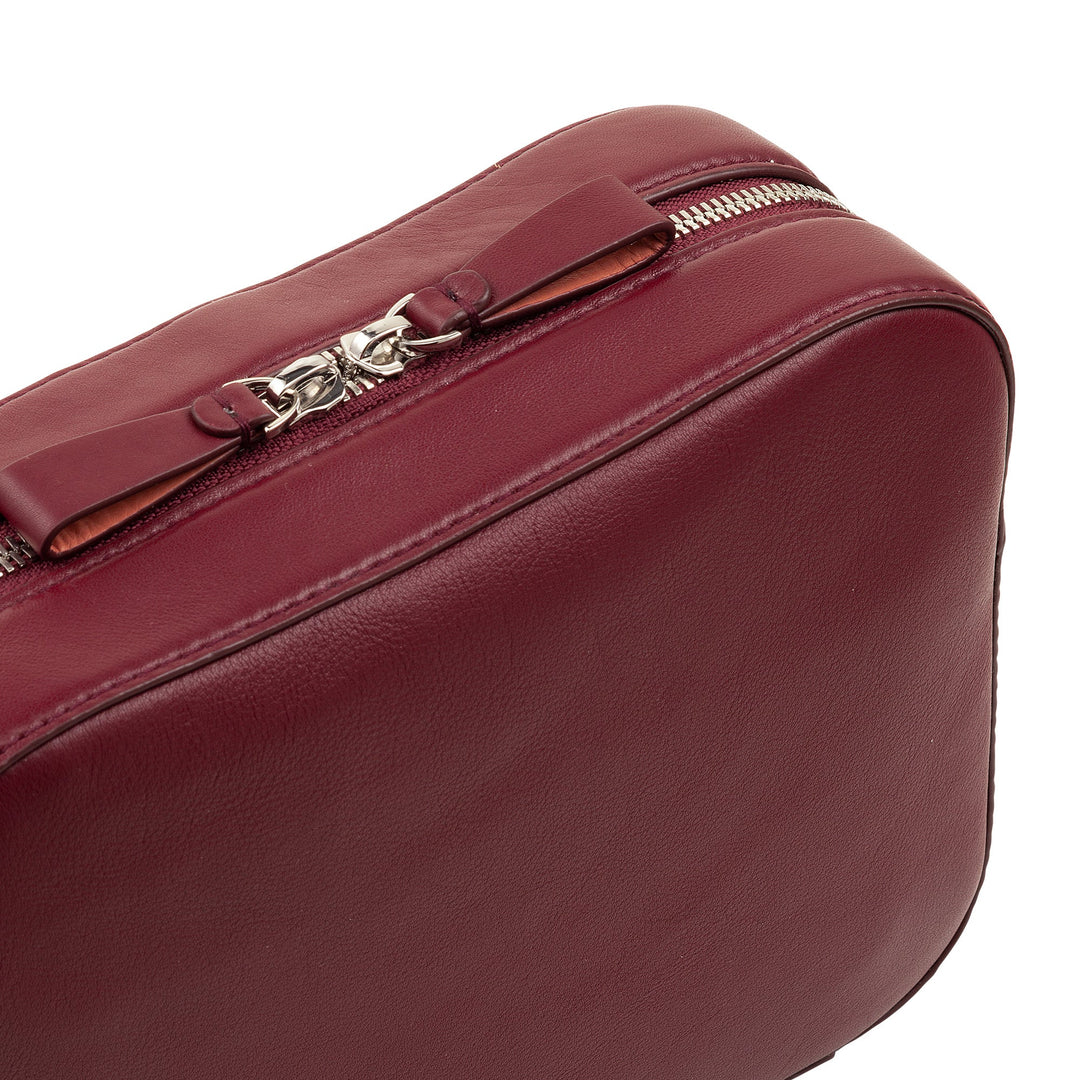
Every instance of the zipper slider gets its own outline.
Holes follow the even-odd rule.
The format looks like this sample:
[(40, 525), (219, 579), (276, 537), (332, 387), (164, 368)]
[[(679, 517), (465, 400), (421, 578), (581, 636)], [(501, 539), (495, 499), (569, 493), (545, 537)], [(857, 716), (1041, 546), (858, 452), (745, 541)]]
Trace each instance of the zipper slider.
[(342, 365), (348, 379), (360, 370), (380, 379), (401, 374), (408, 362), (430, 353), (454, 347), (464, 340), (464, 333), (457, 330), (425, 337), (409, 333), (417, 328), (402, 312), (416, 295), (409, 292), (389, 309), (384, 317), (341, 338)]
[(334, 353), (326, 352), (299, 358), (271, 376), (240, 379), (224, 385), (245, 387), (276, 414), (262, 429), (262, 438), (270, 438), (312, 415), (325, 412), (348, 399), (346, 381)]
[(327, 411), (402, 373), (410, 362), (438, 349), (449, 348), (462, 338), (460, 334), (452, 333), (430, 338), (408, 336), (413, 324), (400, 313), (414, 294), (407, 294), (381, 318), (343, 336), (338, 344), (317, 354), (301, 357), (270, 376), (251, 377), (233, 381), (225, 386), (242, 386), (256, 395), (276, 415), (262, 431), (263, 438), (270, 438), (313, 416)]
[(448, 334), (439, 339), (407, 338), (413, 325), (400, 313), (412, 294), (399, 301), (384, 317), (346, 335), (336, 347), (294, 360), (273, 374), (234, 380), (197, 399), (189, 408), (157, 414), (104, 429), (45, 448), (0, 470), (0, 509), (18, 535), (0, 542), (0, 576), (19, 570), (38, 553), (50, 559), (71, 555), (117, 529), (232, 457), (242, 447), (268, 440), (373, 388), (431, 349), (450, 346), (460, 335)]

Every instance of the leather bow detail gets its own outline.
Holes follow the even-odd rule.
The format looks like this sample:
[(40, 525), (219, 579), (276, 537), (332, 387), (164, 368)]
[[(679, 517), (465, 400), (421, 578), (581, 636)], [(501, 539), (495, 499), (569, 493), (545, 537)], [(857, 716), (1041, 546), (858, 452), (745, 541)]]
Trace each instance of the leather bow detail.
[(586, 183), (542, 208), (493, 242), (461, 269), (447, 276), (437, 285), (418, 290), (403, 310), (407, 319), (424, 337), (436, 337), (456, 331), (463, 335), (535, 313), (608, 284), (646, 265), (666, 249), (676, 234), (673, 222), (616, 178), (609, 176)]
[(0, 511), (38, 553), (50, 559), (70, 555), (116, 529), (233, 455), (243, 445), (258, 441), (278, 414), (245, 385), (232, 383), (198, 399), (191, 407), (153, 415), (104, 429), (43, 449), (0, 470)]

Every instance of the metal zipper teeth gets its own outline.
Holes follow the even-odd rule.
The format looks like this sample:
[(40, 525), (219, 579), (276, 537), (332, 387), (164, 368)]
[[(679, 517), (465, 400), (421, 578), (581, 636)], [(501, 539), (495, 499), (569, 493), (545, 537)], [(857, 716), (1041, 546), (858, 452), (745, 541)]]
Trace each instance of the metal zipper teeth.
[(16, 534), (12, 536), (0, 537), (0, 577), (11, 574), (23, 568), (36, 558), (36, 554), (27, 542), (20, 535)]
[[(723, 194), (667, 215), (675, 225), (676, 237), (684, 237), (709, 226), (732, 220), (755, 211), (791, 203), (815, 204), (846, 211), (847, 207), (830, 193), (814, 186), (793, 181), (774, 181)], [(319, 354), (340, 367), (343, 373), (350, 398), (357, 398), (375, 389), (385, 382), (384, 378), (357, 371), (340, 344), (325, 349)], [(8, 576), (36, 561), (38, 557), (27, 541), (16, 533), (5, 536), (0, 535), (0, 577)]]
[(721, 195), (668, 215), (675, 226), (677, 236), (684, 236), (703, 228), (764, 208), (794, 202), (812, 203), (846, 211), (847, 207), (833, 195), (819, 188), (793, 181), (778, 181), (759, 185)]

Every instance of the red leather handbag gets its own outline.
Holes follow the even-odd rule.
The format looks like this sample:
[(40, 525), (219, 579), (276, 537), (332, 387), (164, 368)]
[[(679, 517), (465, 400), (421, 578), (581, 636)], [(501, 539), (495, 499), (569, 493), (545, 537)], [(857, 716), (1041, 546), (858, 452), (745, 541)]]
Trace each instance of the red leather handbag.
[(0, 409), (0, 997), (2, 1074), (26, 1080), (283, 1080), (373, 1077), (783, 1080), (823, 1060), (902, 1004), (933, 972), (963, 926), (984, 872), (990, 807), (996, 594), (1011, 382), (1006, 344), (989, 313), (963, 286), (895, 238), (852, 213), (799, 161), (731, 120), (694, 108), (639, 108), (596, 117), (546, 137), (390, 226), (265, 283), (209, 303), (9, 398)]

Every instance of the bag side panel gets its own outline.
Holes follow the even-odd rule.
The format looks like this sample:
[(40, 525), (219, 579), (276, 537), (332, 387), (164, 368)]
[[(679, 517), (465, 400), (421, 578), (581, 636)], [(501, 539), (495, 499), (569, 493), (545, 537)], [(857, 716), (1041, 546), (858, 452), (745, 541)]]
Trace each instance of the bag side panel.
[(24, 1080), (141, 1078), (152, 1060), (156, 1080), (227, 1074), (241, 1080), (429, 1075), (472, 1080), (562, 1078), (783, 1080), (860, 1033), (908, 993), (947, 946), (977, 890), (985, 854), (996, 550), (1008, 403), (998, 346), (977, 322), (953, 311), (922, 308), (882, 314), (843, 329), (729, 391), (628, 451), (396, 576), (244, 649), (114, 706), (53, 739), (10, 768), (0, 782), (0, 943), (7, 1065)]

